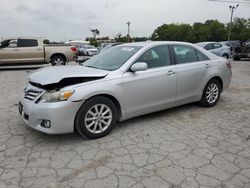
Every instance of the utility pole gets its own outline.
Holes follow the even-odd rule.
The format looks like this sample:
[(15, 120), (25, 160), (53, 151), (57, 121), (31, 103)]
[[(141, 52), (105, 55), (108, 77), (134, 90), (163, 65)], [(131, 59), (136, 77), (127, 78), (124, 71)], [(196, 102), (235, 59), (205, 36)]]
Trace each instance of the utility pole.
[(126, 24), (128, 25), (128, 33), (127, 38), (128, 36), (128, 42), (130, 42), (130, 24), (131, 24), (129, 20)]
[(229, 8), (231, 12), (230, 24), (229, 27), (228, 40), (229, 42), (231, 38), (231, 34), (233, 19), (233, 15), (234, 11), (238, 8), (239, 4), (238, 4), (235, 6), (230, 5)]

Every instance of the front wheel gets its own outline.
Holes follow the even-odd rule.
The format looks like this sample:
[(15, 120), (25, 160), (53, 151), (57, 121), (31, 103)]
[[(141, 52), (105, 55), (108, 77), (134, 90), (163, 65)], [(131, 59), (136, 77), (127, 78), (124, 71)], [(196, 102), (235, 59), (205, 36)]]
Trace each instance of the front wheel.
[(76, 116), (75, 123), (75, 127), (77, 131), (81, 136), (85, 136), (92, 139), (96, 139), (105, 136), (111, 132), (113, 127), (117, 124), (118, 114), (117, 109), (114, 103), (109, 99), (105, 97), (99, 96), (98, 97), (94, 97), (90, 99), (82, 105)]
[(211, 107), (217, 104), (218, 101), (220, 97), (221, 93), (221, 86), (217, 79), (211, 79), (207, 84), (204, 89), (202, 97), (200, 101), (200, 104), (205, 107)]
[(51, 59), (51, 62), (52, 66), (57, 66), (66, 65), (66, 61), (64, 57), (60, 55), (55, 55), (57, 56), (53, 56)]

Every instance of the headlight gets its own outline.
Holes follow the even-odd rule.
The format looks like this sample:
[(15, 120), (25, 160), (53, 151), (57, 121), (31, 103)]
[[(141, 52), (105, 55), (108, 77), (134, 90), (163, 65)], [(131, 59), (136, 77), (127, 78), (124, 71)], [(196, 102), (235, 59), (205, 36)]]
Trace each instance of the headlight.
[(43, 94), (38, 101), (40, 103), (48, 103), (53, 102), (66, 101), (72, 94), (73, 96), (74, 91), (72, 90), (68, 91), (62, 91), (52, 92), (48, 92)]

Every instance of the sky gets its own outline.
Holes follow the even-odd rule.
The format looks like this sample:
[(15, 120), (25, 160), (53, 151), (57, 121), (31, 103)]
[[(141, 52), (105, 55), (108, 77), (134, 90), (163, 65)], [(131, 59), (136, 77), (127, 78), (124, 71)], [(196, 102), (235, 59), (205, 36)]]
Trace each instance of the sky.
[[(187, 23), (192, 24), (195, 22), (203, 22), (209, 19), (216, 19), (224, 23), (230, 22), (230, 12), (229, 5), (236, 5), (236, 3), (218, 2), (214, 2), (206, 0), (7, 0), (0, 0), (0, 39), (11, 37), (22, 36), (45, 37), (52, 41), (66, 41), (72, 39), (84, 39), (93, 36), (89, 29), (98, 29), (100, 32), (100, 36), (108, 36), (113, 38), (118, 34), (127, 35), (127, 22), (131, 21), (131, 37), (144, 36), (150, 36), (157, 27), (165, 23)], [(250, 18), (250, 4), (240, 4), (234, 14), (235, 17)], [(247, 0), (238, 0), (241, 1), (249, 1)]]

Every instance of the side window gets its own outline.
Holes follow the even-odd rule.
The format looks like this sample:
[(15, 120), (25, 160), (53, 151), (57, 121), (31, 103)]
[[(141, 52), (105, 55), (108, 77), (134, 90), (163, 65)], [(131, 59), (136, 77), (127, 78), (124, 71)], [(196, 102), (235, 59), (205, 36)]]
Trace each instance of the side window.
[(17, 40), (16, 39), (12, 39), (10, 40), (2, 41), (1, 43), (1, 47), (4, 48), (16, 48), (17, 46)]
[(222, 46), (222, 45), (218, 43), (214, 43), (213, 45), (213, 49), (221, 48)]
[(205, 61), (210, 60), (207, 56), (198, 50), (196, 50), (196, 51), (198, 58), (199, 61)]
[(174, 51), (176, 58), (178, 64), (188, 63), (192, 62), (196, 62), (198, 61), (198, 57), (197, 56), (196, 51), (193, 47), (189, 46), (181, 45), (175, 45), (173, 46), (174, 50)]
[(211, 44), (207, 44), (204, 48), (207, 50), (212, 50), (213, 49), (213, 45), (210, 43)]
[(138, 58), (136, 62), (143, 62), (147, 63), (148, 67), (148, 68), (152, 68), (166, 66), (171, 64), (171, 62), (169, 48), (167, 45), (164, 45), (160, 46), (154, 47), (150, 49), (145, 52)]
[(20, 47), (33, 47), (38, 46), (38, 44), (37, 40), (33, 39), (18, 39), (17, 46)]

